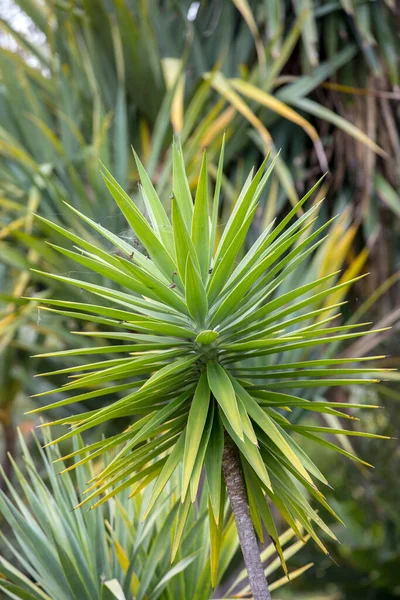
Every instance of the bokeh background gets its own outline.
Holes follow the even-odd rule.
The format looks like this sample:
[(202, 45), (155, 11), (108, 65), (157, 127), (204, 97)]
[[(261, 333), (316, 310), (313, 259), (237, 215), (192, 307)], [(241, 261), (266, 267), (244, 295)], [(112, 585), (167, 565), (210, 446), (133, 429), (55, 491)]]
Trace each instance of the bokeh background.
[[(166, 205), (169, 201), (171, 162), (169, 147), (173, 134), (181, 136), (191, 185), (195, 186), (203, 149), (207, 147), (212, 178), (216, 173), (216, 163), (224, 131), (227, 142), (220, 221), (223, 225), (248, 172), (269, 151), (281, 151), (278, 166), (265, 195), (257, 223), (260, 229), (282, 214), (327, 171), (318, 199), (327, 196), (321, 214), (325, 217), (339, 215), (319, 257), (319, 274), (342, 268), (342, 281), (369, 271), (370, 276), (344, 289), (343, 319), (361, 319), (390, 329), (341, 350), (353, 356), (387, 355), (381, 366), (399, 367), (400, 271), (400, 6), (393, 0), (200, 0), (4, 0), (0, 6), (0, 460), (7, 474), (12, 474), (7, 453), (19, 454), (15, 429), (18, 424), (28, 442), (37, 420), (22, 414), (43, 401), (30, 396), (63, 382), (57, 376), (44, 380), (33, 375), (58, 367), (54, 359), (30, 359), (39, 349), (77, 346), (70, 333), (78, 325), (71, 319), (42, 314), (25, 296), (71, 296), (60, 282), (50, 282), (31, 268), (72, 275), (77, 267), (48, 247), (46, 240), (57, 241), (56, 234), (33, 218), (36, 212), (86, 236), (72, 212), (65, 209), (65, 200), (112, 230), (130, 237), (100, 177), (99, 161), (103, 162), (134, 197), (138, 179), (129, 145), (138, 151)], [(293, 561), (316, 563), (314, 568), (280, 592), (279, 598), (391, 600), (400, 597), (400, 442), (385, 442), (357, 438), (345, 446), (376, 466), (372, 471), (321, 452), (312, 458), (328, 476), (334, 489), (327, 492), (328, 499), (347, 525), (333, 527), (342, 544), (328, 543), (332, 556), (325, 557), (309, 544)], [(335, 389), (332, 400), (371, 401), (384, 407), (362, 421), (367, 430), (397, 438), (400, 430), (400, 379), (395, 372), (389, 380), (369, 388)]]

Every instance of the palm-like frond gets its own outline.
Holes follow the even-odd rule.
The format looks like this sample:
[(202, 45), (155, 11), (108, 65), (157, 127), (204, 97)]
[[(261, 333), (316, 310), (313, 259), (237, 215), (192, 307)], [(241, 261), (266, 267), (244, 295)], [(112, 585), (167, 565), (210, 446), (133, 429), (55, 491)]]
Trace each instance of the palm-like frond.
[[(46, 356), (71, 356), (112, 351), (116, 358), (94, 359), (81, 368), (71, 367), (60, 370), (72, 379), (58, 390), (68, 396), (47, 406), (48, 410), (120, 390), (125, 394), (110, 405), (56, 421), (72, 428), (53, 443), (64, 441), (117, 417), (130, 423), (123, 432), (75, 451), (72, 455), (81, 458), (66, 470), (88, 463), (113, 448), (119, 448), (114, 458), (91, 479), (79, 506), (90, 504), (92, 509), (131, 486), (133, 495), (155, 481), (144, 516), (149, 515), (177, 467), (182, 469), (179, 493), (185, 519), (198, 493), (201, 471), (205, 467), (210, 507), (210, 518), (219, 532), (224, 495), (221, 467), (224, 434), (231, 437), (240, 454), (253, 522), (261, 538), (263, 522), (285, 563), (268, 503), (269, 498), (300, 537), (297, 521), (325, 552), (316, 525), (332, 537), (336, 537), (304, 496), (304, 490), (334, 516), (317, 484), (328, 482), (301, 447), (302, 436), (345, 453), (317, 434), (370, 436), (360, 431), (314, 425), (295, 425), (286, 417), (294, 407), (351, 420), (346, 403), (312, 402), (292, 391), (367, 383), (380, 369), (351, 366), (353, 358), (318, 358), (320, 348), (375, 332), (371, 330), (355, 330), (354, 325), (330, 326), (338, 303), (325, 303), (352, 282), (335, 282), (336, 272), (290, 287), (291, 276), (320, 245), (330, 222), (313, 229), (318, 203), (297, 217), (315, 189), (311, 189), (279, 224), (267, 227), (245, 254), (243, 245), (274, 163), (264, 172), (267, 160), (246, 182), (214, 250), (220, 169), (210, 219), (206, 159), (204, 155), (194, 203), (188, 185), (181, 148), (176, 142), (173, 148), (173, 184), (171, 219), (166, 215), (161, 202), (141, 166), (142, 194), (149, 216), (148, 222), (108, 170), (102, 169), (106, 185), (146, 252), (113, 235), (82, 214), (82, 220), (115, 244), (122, 255), (110, 255), (51, 222), (46, 222), (77, 244), (74, 250), (52, 245), (57, 251), (118, 284), (118, 289), (56, 274), (48, 274), (52, 279), (82, 288), (96, 296), (97, 303), (45, 300), (51, 311), (105, 324), (110, 329), (101, 333), (83, 332), (79, 333), (117, 341), (117, 345), (50, 353)], [(285, 356), (295, 356), (297, 350), (309, 351), (310, 359), (283, 361)]]

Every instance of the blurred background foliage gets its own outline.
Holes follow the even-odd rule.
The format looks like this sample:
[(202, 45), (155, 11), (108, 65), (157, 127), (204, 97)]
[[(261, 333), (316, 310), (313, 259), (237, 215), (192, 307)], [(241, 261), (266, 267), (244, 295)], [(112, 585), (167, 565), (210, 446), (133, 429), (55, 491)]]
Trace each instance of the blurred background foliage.
[[(320, 211), (321, 219), (340, 214), (329, 239), (322, 244), (312, 268), (321, 276), (340, 267), (343, 282), (367, 270), (371, 275), (344, 291), (349, 304), (343, 308), (343, 320), (362, 317), (393, 329), (341, 350), (352, 355), (389, 354), (381, 366), (398, 367), (400, 220), (399, 54), (400, 10), (392, 0), (292, 0), (201, 0), (17, 0), (0, 7), (0, 416), (3, 434), (0, 443), (1, 460), (7, 476), (13, 475), (7, 451), (17, 454), (15, 426), (18, 421), (26, 438), (35, 421), (21, 418), (23, 411), (36, 405), (30, 396), (60, 384), (63, 380), (33, 378), (36, 373), (72, 365), (60, 359), (29, 359), (34, 353), (78, 344), (70, 332), (84, 326), (72, 318), (40, 313), (24, 296), (72, 297), (61, 283), (42, 279), (32, 268), (73, 275), (77, 267), (46, 245), (46, 241), (59, 242), (58, 234), (33, 218), (36, 212), (84, 236), (90, 236), (64, 204), (65, 200), (116, 233), (126, 229), (101, 179), (98, 161), (102, 161), (138, 202), (136, 170), (129, 145), (137, 150), (165, 203), (169, 206), (171, 161), (169, 150), (172, 134), (181, 137), (192, 187), (196, 184), (203, 149), (207, 146), (211, 177), (216, 176), (216, 161), (224, 131), (227, 139), (220, 223), (224, 223), (250, 168), (268, 151), (281, 151), (275, 173), (268, 187), (256, 226), (262, 229), (276, 216), (280, 217), (325, 171), (329, 171), (318, 198), (328, 197)], [(336, 532), (344, 544), (330, 548), (333, 560), (323, 558), (307, 546), (300, 559), (318, 563), (311, 576), (300, 577), (282, 592), (280, 597), (331, 598), (394, 598), (400, 596), (400, 519), (398, 513), (400, 493), (396, 475), (400, 466), (399, 444), (357, 440), (352, 447), (377, 468), (372, 472), (338, 460), (331, 467), (331, 480), (337, 491), (327, 495), (348, 526)], [(385, 409), (370, 418), (369, 431), (396, 436), (400, 425), (398, 382), (394, 379), (369, 390), (334, 390), (341, 400), (364, 401), (366, 394)], [(322, 451), (314, 459), (329, 471), (329, 457)]]

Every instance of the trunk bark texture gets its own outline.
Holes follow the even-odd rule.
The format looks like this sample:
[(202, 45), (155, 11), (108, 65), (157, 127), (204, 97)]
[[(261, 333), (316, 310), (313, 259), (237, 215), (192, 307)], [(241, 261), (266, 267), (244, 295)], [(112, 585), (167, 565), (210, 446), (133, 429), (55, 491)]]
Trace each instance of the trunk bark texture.
[(222, 468), (233, 513), (236, 523), (239, 539), (252, 593), (254, 600), (271, 600), (271, 597), (261, 560), (260, 553), (254, 528), (251, 519), (243, 477), (238, 455), (236, 448), (230, 437), (226, 435), (223, 456)]

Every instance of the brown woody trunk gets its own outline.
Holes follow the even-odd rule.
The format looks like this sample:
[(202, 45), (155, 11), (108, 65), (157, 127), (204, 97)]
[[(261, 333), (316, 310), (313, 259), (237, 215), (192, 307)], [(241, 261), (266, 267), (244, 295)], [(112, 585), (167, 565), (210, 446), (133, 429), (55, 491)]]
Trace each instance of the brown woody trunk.
[(271, 600), (271, 597), (260, 557), (260, 553), (254, 528), (250, 517), (250, 513), (240, 464), (237, 452), (236, 447), (230, 438), (226, 434), (223, 456), (222, 466), (228, 494), (236, 523), (239, 539), (244, 560), (248, 575), (250, 587), (253, 595), (254, 600)]

